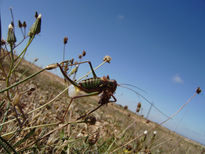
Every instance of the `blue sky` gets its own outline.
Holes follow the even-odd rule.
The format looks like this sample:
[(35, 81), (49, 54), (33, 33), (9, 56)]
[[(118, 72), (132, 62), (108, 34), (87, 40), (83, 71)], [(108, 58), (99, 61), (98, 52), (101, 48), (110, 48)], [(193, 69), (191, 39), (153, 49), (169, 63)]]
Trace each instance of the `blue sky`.
[[(42, 31), (36, 38), (28, 51), (26, 58), (31, 61), (37, 57), (39, 58), (38, 65), (42, 66), (61, 61), (62, 57), (63, 44), (62, 41), (66, 35), (69, 39), (66, 49), (66, 59), (77, 57), (84, 50), (88, 51), (85, 59), (91, 60), (94, 66), (97, 66), (105, 55), (110, 55), (112, 58), (111, 64), (107, 64), (95, 73), (100, 76), (109, 74), (111, 78), (115, 79), (120, 83), (129, 83), (144, 89), (147, 93), (138, 91), (150, 100), (165, 113), (169, 115), (173, 114), (192, 95), (199, 85), (203, 90), (205, 86), (205, 73), (204, 69), (205, 63), (205, 0), (154, 0), (105, 0), (101, 1), (95, 0), (63, 0), (59, 1), (39, 0), (22, 1), (0, 0), (3, 37), (6, 38), (8, 24), (11, 20), (9, 8), (13, 7), (14, 16), (16, 23), (18, 19), (27, 21), (29, 27), (34, 21), (34, 12), (37, 11), (42, 14)], [(205, 117), (205, 96), (203, 92), (195, 98), (174, 119), (167, 122), (165, 126), (186, 136), (205, 144), (205, 122), (203, 118)], [(131, 92), (119, 87), (115, 95), (118, 99), (118, 103), (129, 106), (129, 109), (135, 111), (138, 101), (142, 102), (143, 111), (142, 114), (146, 115), (149, 107), (148, 103)], [(153, 108), (149, 118), (157, 122), (167, 119)], [(86, 64), (81, 67), (81, 74), (90, 70)], [(21, 32), (16, 30), (19, 41)]]

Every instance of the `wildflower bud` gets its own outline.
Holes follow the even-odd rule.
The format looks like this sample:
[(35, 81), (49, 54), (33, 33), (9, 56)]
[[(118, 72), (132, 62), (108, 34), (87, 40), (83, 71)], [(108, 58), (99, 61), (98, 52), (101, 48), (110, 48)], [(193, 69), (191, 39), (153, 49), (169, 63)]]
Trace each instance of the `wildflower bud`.
[(38, 12), (36, 10), (35, 15), (36, 20), (38, 16)]
[(32, 26), (28, 34), (30, 37), (35, 36), (35, 35), (40, 33), (41, 29), (41, 14), (39, 14), (36, 20)]
[(110, 62), (112, 58), (109, 56), (105, 56), (103, 59), (103, 61), (105, 61), (109, 63), (110, 63)]
[(45, 69), (48, 70), (54, 69), (58, 67), (58, 65), (56, 64), (51, 64), (47, 66), (46, 65)]
[(81, 59), (82, 57), (82, 55), (79, 55), (78, 58)]
[(22, 28), (23, 25), (22, 24), (20, 20), (18, 20), (18, 27), (21, 28)]
[(199, 86), (196, 91), (197, 94), (200, 94), (202, 90), (201, 89)]
[(86, 51), (84, 49), (82, 55), (85, 56), (86, 55)]
[(18, 93), (16, 93), (13, 99), (12, 105), (15, 106), (19, 104), (20, 100), (20, 94)]
[(16, 41), (16, 39), (14, 31), (12, 24), (9, 24), (8, 28), (8, 32), (7, 41), (9, 44), (14, 44)]
[(68, 38), (69, 37), (64, 37), (64, 44), (67, 44)]
[(26, 21), (24, 21), (22, 25), (25, 29), (27, 26)]
[(75, 68), (73, 68), (69, 74), (69, 76), (70, 76), (77, 72), (78, 68), (78, 64)]
[(96, 117), (91, 115), (85, 118), (85, 123), (92, 125), (95, 125), (96, 121)]

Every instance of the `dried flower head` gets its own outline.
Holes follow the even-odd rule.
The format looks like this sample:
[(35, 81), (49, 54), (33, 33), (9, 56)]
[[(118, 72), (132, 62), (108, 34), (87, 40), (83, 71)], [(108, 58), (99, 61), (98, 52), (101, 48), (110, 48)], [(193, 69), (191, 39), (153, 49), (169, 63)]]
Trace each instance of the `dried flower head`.
[(128, 108), (127, 104), (126, 106), (125, 104), (124, 109), (127, 110)]
[(79, 63), (77, 61), (73, 63), (76, 65)]
[(141, 108), (141, 102), (139, 102), (137, 106), (137, 108)]
[(197, 94), (200, 94), (202, 90), (201, 89), (199, 86), (196, 91)]
[(132, 146), (131, 145), (127, 145), (126, 148), (127, 152), (130, 152), (132, 150)]
[(24, 21), (22, 25), (25, 29), (27, 26), (26, 21)]
[(8, 29), (7, 42), (10, 44), (14, 44), (16, 42), (16, 38), (12, 24), (9, 24)]
[(38, 60), (38, 58), (36, 58), (35, 57), (34, 62), (37, 62)]
[(89, 116), (85, 118), (85, 123), (89, 124), (90, 125), (95, 125), (96, 121), (96, 117), (92, 115)]
[(79, 55), (78, 58), (81, 59), (82, 57), (82, 55)]
[(67, 44), (68, 40), (68, 37), (64, 37), (64, 44)]
[(85, 56), (86, 55), (86, 51), (84, 50), (83, 49), (82, 56)]
[(111, 57), (107, 55), (107, 56), (104, 57), (103, 60), (104, 61), (108, 62), (109, 64), (112, 58)]
[(140, 110), (138, 107), (136, 110), (137, 114)]
[(22, 28), (23, 25), (22, 24), (20, 20), (18, 20), (18, 27), (21, 28)]
[(36, 10), (35, 15), (36, 20), (38, 16), (38, 12)]

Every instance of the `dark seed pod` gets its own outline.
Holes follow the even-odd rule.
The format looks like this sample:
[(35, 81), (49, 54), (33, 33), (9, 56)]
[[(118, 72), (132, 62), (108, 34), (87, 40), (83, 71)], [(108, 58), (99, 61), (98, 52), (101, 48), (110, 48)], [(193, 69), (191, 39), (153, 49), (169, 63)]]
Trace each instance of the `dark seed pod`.
[(82, 55), (83, 56), (87, 55), (86, 54), (86, 51), (84, 49)]
[(92, 115), (89, 116), (85, 118), (85, 123), (92, 125), (95, 125), (96, 121), (96, 117)]
[(82, 57), (82, 55), (79, 55), (78, 58), (81, 59)]
[(141, 108), (141, 103), (139, 102), (137, 106), (137, 108)]
[(21, 28), (22, 28), (23, 25), (22, 24), (20, 20), (18, 20), (18, 27)]
[(38, 12), (36, 10), (35, 15), (36, 20), (38, 16)]
[(68, 37), (64, 37), (64, 44), (67, 44), (68, 40)]
[(25, 29), (27, 26), (26, 21), (24, 21), (22, 25)]
[(128, 108), (127, 104), (126, 106), (125, 104), (124, 109), (127, 110)]
[(196, 91), (197, 94), (200, 94), (202, 90), (201, 89), (199, 86)]

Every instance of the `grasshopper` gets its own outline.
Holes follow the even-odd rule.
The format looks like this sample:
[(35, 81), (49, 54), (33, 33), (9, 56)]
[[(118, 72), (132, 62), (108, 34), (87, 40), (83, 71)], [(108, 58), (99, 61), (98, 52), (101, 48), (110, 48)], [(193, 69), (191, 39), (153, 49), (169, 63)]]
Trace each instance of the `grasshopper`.
[[(71, 97), (71, 99), (62, 118), (58, 118), (59, 120), (63, 122), (65, 117), (67, 114), (70, 106), (73, 101), (73, 100), (78, 98), (92, 96), (101, 94), (99, 102), (98, 101), (99, 105), (97, 107), (86, 114), (76, 119), (78, 120), (85, 117), (98, 109), (102, 106), (109, 103), (110, 102), (116, 102), (117, 100), (113, 95), (118, 85), (116, 80), (110, 80), (109, 76), (105, 77), (106, 76), (101, 77), (97, 77), (96, 73), (95, 73), (91, 63), (90, 61), (83, 61), (85, 62), (81, 62), (69, 65), (69, 66), (78, 65), (84, 63), (88, 63), (90, 67), (93, 77), (91, 78), (86, 79), (79, 82), (74, 81), (70, 79), (64, 71), (61, 65), (63, 64), (63, 62), (59, 64), (57, 62), (57, 65), (65, 78), (67, 80), (73, 85), (78, 88), (78, 89), (87, 93), (88, 94), (77, 96)], [(109, 100), (112, 98), (113, 98), (113, 100)]]

